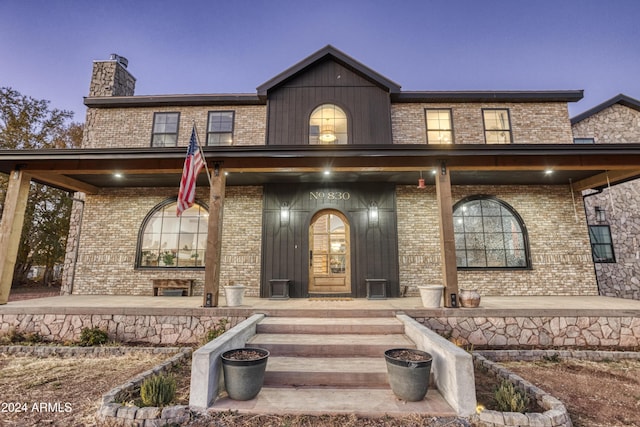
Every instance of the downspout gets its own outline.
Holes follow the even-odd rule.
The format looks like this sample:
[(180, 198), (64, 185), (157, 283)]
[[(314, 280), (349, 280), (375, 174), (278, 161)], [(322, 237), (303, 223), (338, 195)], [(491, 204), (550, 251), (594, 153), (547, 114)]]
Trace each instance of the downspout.
[[(600, 282), (599, 280), (595, 262), (593, 259), (593, 249), (591, 249), (592, 259), (594, 272), (596, 279), (597, 287), (598, 291), (598, 295), (602, 295), (601, 291)], [(582, 195), (583, 201), (583, 206), (586, 207), (585, 200), (587, 197), (602, 194), (604, 189), (600, 188), (594, 192), (586, 195)], [(588, 227), (589, 227), (589, 223), (587, 209), (584, 210), (585, 216), (585, 221)], [(589, 234), (589, 238), (591, 242), (591, 237)]]
[(81, 232), (82, 228), (83, 216), (84, 212), (85, 200), (80, 198), (70, 196), (72, 195), (69, 192), (70, 199), (74, 202), (80, 202), (81, 206), (78, 223), (77, 230), (76, 241), (75, 243), (73, 265), (71, 273), (70, 282), (68, 291), (70, 296), (72, 294), (74, 285), (78, 258), (79, 254), (79, 248)]

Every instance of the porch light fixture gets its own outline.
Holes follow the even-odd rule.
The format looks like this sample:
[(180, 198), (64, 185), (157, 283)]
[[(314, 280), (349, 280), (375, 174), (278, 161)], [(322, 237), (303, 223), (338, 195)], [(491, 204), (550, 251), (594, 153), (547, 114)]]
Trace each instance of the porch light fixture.
[(283, 202), (280, 209), (280, 222), (281, 226), (285, 226), (289, 224), (290, 213), (289, 206), (287, 202)]
[(378, 207), (376, 203), (377, 202), (372, 201), (369, 206), (368, 209), (368, 215), (369, 225), (370, 227), (374, 227), (378, 225), (379, 215)]
[(422, 176), (422, 171), (420, 171), (420, 177), (418, 181), (418, 185), (417, 188), (420, 189), (425, 189), (426, 187), (424, 178)]
[(596, 221), (599, 223), (603, 223), (607, 221), (606, 212), (606, 210), (596, 205), (595, 209), (595, 213)]
[(552, 169), (548, 169), (544, 171), (545, 175), (549, 175), (553, 174), (553, 170)]

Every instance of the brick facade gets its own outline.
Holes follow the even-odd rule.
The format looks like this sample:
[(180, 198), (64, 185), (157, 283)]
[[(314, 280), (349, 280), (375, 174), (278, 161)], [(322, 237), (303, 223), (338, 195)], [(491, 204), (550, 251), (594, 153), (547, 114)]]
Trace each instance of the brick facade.
[(572, 139), (571, 130), (569, 125), (567, 103), (555, 103), (481, 103), (393, 104), (391, 109), (393, 138), (395, 144), (426, 144), (426, 127), (424, 110), (428, 108), (439, 109), (451, 109), (454, 135), (454, 143), (459, 144), (485, 144), (482, 108), (504, 108), (509, 110), (511, 123), (513, 142), (519, 144), (564, 144), (571, 143)]
[[(136, 295), (152, 295), (151, 280), (160, 278), (195, 279), (195, 294), (202, 294), (204, 271), (200, 269), (134, 269), (138, 235), (144, 218), (154, 207), (168, 198), (175, 197), (177, 190), (164, 188), (129, 189), (102, 189), (99, 194), (86, 196), (86, 203), (82, 218), (83, 227), (80, 239), (73, 289), (73, 294)], [(221, 282), (222, 287), (232, 281), (238, 284), (245, 284), (250, 288), (246, 295), (258, 295), (261, 258), (261, 229), (262, 187), (227, 187), (224, 207)], [(206, 204), (208, 199), (208, 187), (198, 189), (197, 198)]]
[(266, 119), (266, 107), (262, 105), (256, 105), (242, 106), (185, 107), (161, 107), (153, 108), (149, 107), (129, 108), (88, 108), (83, 141), (83, 148), (146, 148), (151, 146), (152, 130), (155, 112), (180, 112), (180, 117), (178, 135), (178, 146), (188, 146), (191, 134), (192, 126), (195, 121), (201, 146), (206, 144), (206, 129), (209, 111), (235, 111), (235, 117), (233, 140), (233, 146), (265, 145)]
[[(453, 186), (454, 202), (473, 194), (491, 194), (511, 205), (523, 218), (528, 230), (532, 262), (531, 270), (459, 271), (460, 288), (477, 287), (484, 295), (597, 295), (584, 212), (580, 205), (574, 205), (568, 186)], [(177, 188), (103, 188), (95, 195), (87, 195), (85, 204), (76, 203), (71, 225), (83, 224), (81, 232), (73, 227), (69, 237), (63, 289), (65, 293), (151, 295), (151, 278), (196, 279), (195, 294), (202, 294), (204, 273), (202, 269), (135, 269), (137, 239), (145, 217), (156, 205), (177, 194)], [(208, 111), (234, 110), (233, 146), (257, 146), (266, 144), (267, 104), (255, 103), (204, 106), (166, 105), (166, 100), (156, 106), (104, 106), (88, 108), (82, 148), (98, 149), (151, 147), (154, 112), (179, 112), (178, 146), (188, 146), (192, 125), (196, 123), (201, 143), (205, 145)], [(390, 115), (394, 144), (426, 144), (425, 108), (451, 109), (455, 144), (485, 144), (482, 108), (504, 108), (509, 110), (513, 142), (517, 144), (570, 144), (572, 135), (566, 102), (513, 102), (511, 97), (508, 102), (490, 102), (392, 103)], [(421, 283), (441, 283), (440, 247), (435, 189), (418, 190), (413, 186), (397, 186), (397, 213), (400, 283), (413, 289)], [(262, 255), (261, 251), (263, 196), (261, 186), (230, 187), (226, 189), (223, 223), (222, 260), (220, 282), (223, 287), (231, 281), (249, 286), (248, 295), (259, 296)], [(90, 91), (90, 97), (133, 96), (135, 80), (117, 55), (115, 60), (95, 62)], [(209, 196), (207, 187), (198, 187), (198, 198), (206, 204)]]
[[(595, 278), (586, 228), (585, 215), (578, 195), (575, 207), (568, 186), (504, 186), (494, 187), (472, 186), (453, 186), (452, 193), (454, 203), (468, 196), (481, 194), (494, 196), (507, 203), (522, 217), (528, 232), (532, 265), (532, 270), (462, 270), (458, 272), (459, 288), (474, 288), (484, 295), (597, 295), (598, 291)], [(435, 188), (430, 186), (422, 191), (412, 186), (399, 186), (397, 196), (400, 284), (409, 286), (415, 294), (415, 286), (425, 284), (442, 284), (441, 273), (439, 232)]]

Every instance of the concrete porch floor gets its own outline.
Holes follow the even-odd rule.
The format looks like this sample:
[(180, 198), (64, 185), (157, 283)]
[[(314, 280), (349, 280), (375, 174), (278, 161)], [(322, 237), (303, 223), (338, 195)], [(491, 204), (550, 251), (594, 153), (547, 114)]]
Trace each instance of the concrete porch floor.
[(429, 309), (423, 308), (419, 297), (409, 297), (379, 300), (358, 299), (344, 300), (325, 300), (301, 299), (273, 300), (245, 296), (243, 306), (227, 307), (224, 296), (220, 297), (219, 306), (212, 308), (202, 308), (202, 296), (182, 297), (156, 296), (70, 295), (15, 301), (0, 306), (0, 314), (20, 314), (24, 313), (39, 314), (49, 313), (70, 314), (196, 314), (212, 314), (217, 311), (223, 314), (247, 315), (253, 313), (264, 313), (271, 316), (305, 314), (328, 315), (332, 312), (338, 311), (340, 315), (365, 315), (369, 314), (390, 315), (401, 312), (420, 317), (428, 316), (455, 317), (473, 316), (536, 315), (594, 315), (603, 315), (607, 313), (615, 313), (619, 315), (640, 316), (640, 301), (600, 296), (483, 296), (479, 308), (447, 308)]

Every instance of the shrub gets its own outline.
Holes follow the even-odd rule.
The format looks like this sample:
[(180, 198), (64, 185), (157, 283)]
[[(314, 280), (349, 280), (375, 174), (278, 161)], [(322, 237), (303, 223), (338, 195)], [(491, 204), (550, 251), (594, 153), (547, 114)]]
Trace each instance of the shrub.
[(499, 411), (506, 412), (519, 412), (524, 413), (529, 405), (529, 399), (525, 392), (517, 388), (510, 382), (506, 380), (503, 380), (496, 390), (494, 396)]
[(226, 326), (230, 321), (226, 318), (221, 318), (217, 323), (213, 325), (213, 328), (208, 330), (205, 334), (203, 338), (203, 343), (205, 344), (209, 342), (223, 334), (226, 330)]
[(80, 345), (85, 347), (102, 345), (107, 343), (109, 338), (107, 332), (100, 329), (96, 327), (90, 328), (85, 327), (81, 330), (80, 341)]
[(140, 395), (143, 406), (152, 406), (159, 407), (167, 405), (175, 398), (176, 390), (176, 382), (172, 375), (154, 375), (154, 376), (147, 378), (143, 383), (140, 390)]

